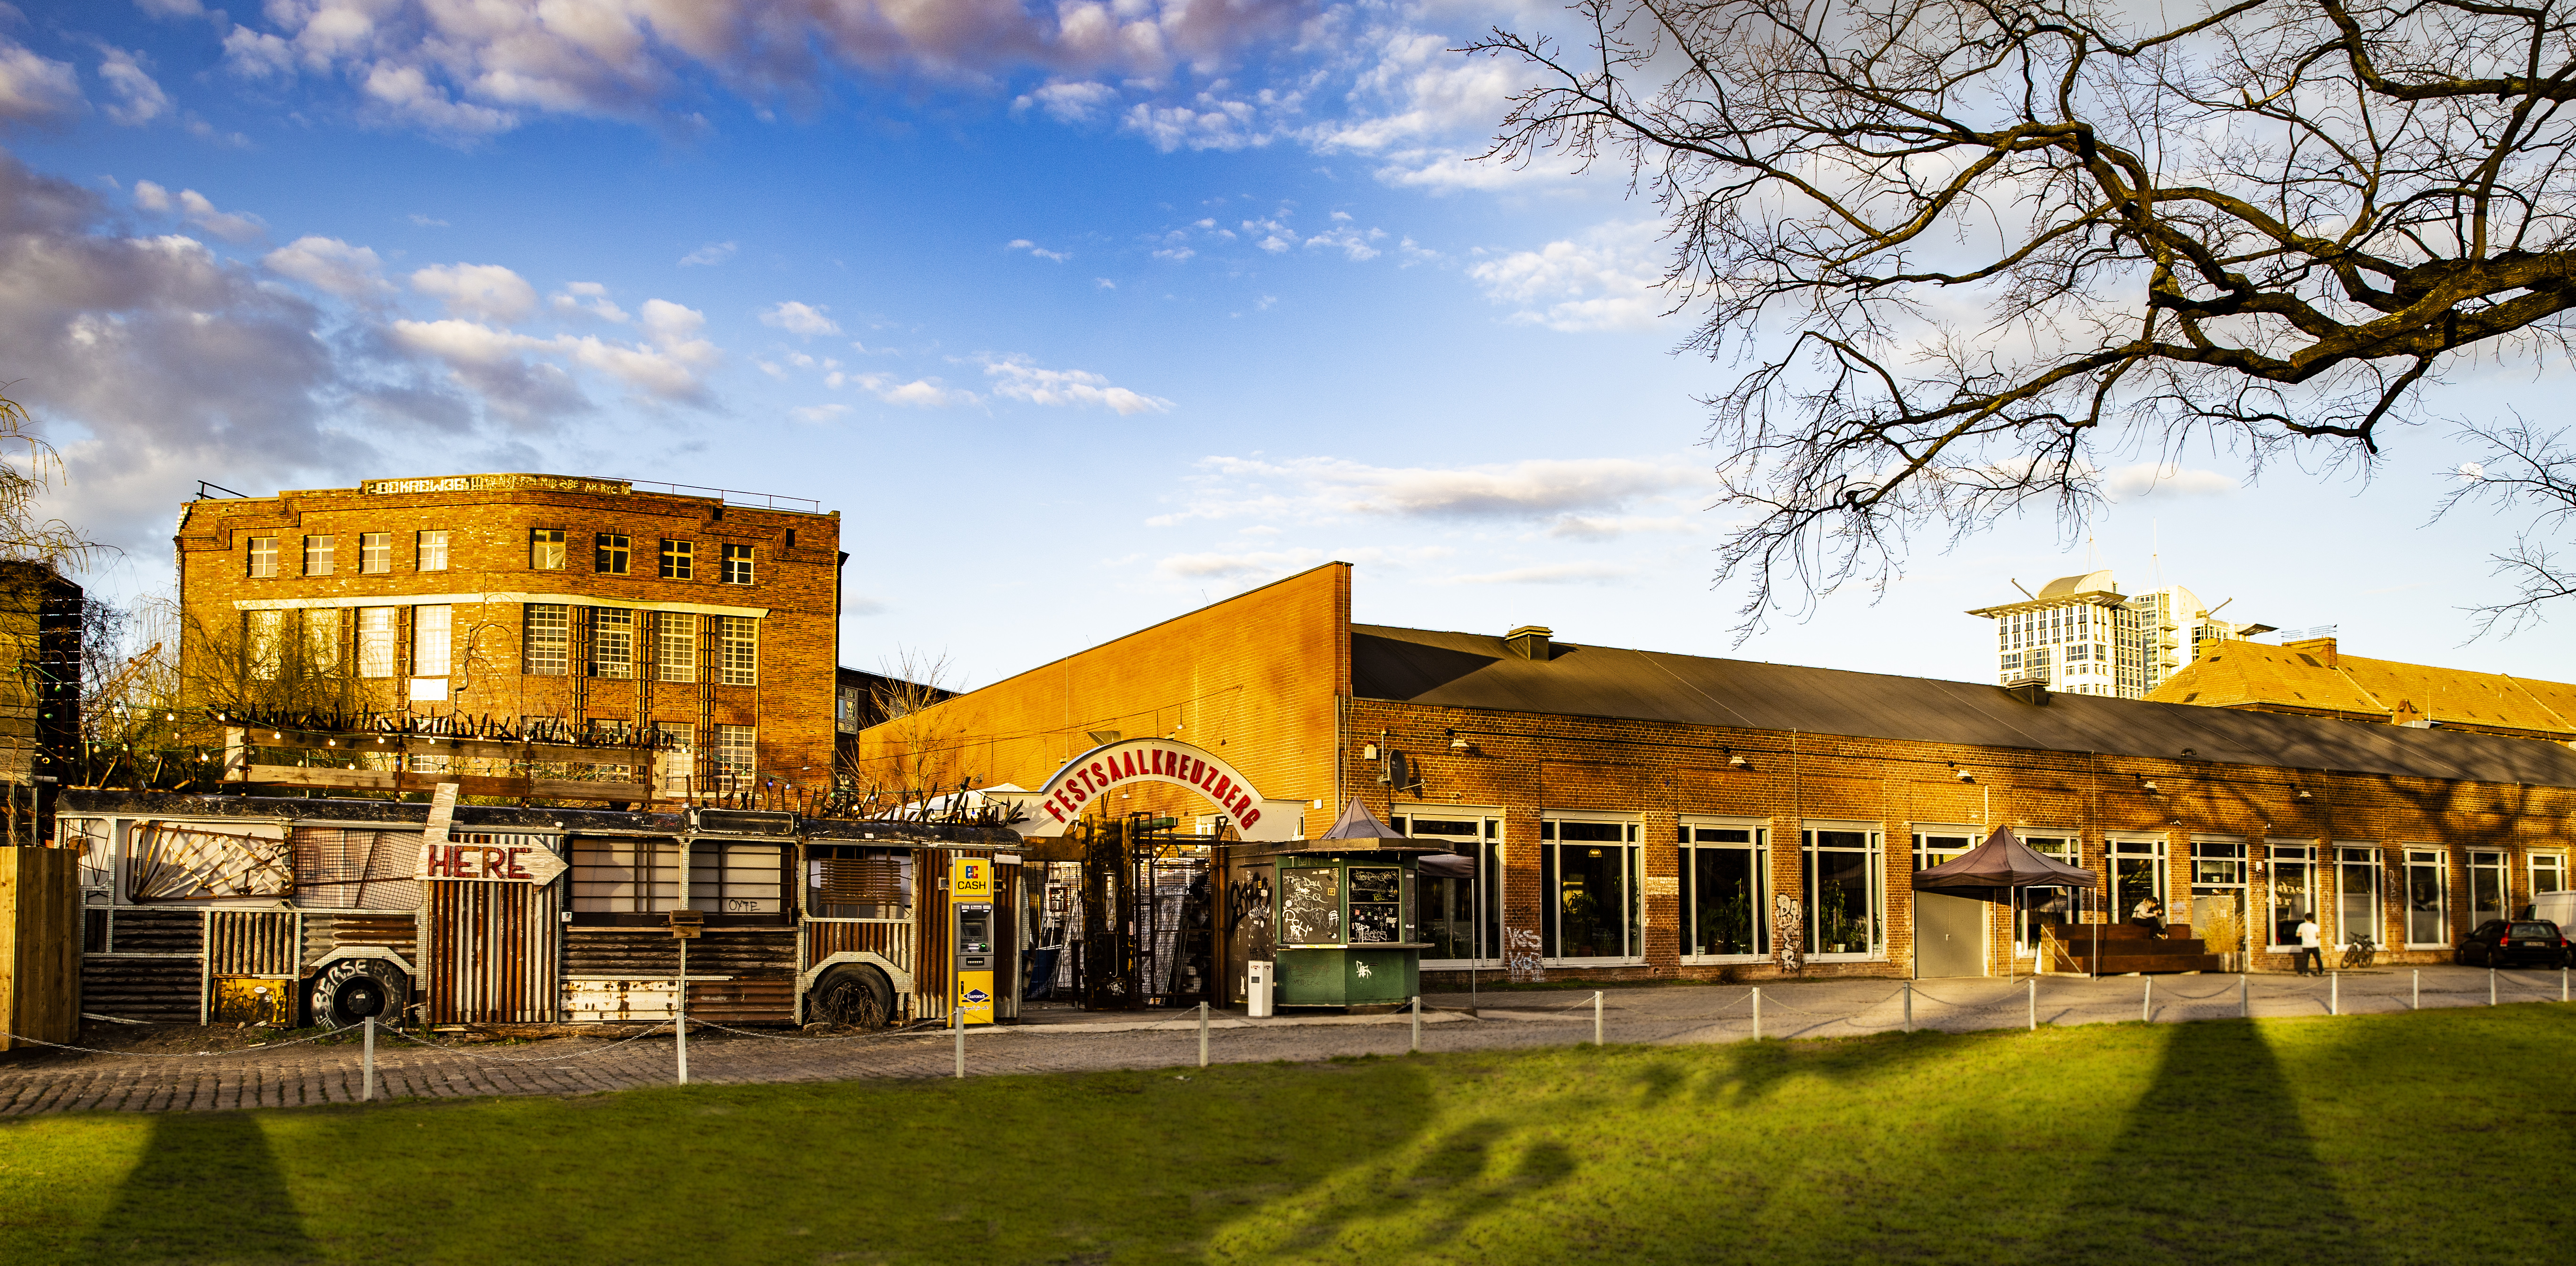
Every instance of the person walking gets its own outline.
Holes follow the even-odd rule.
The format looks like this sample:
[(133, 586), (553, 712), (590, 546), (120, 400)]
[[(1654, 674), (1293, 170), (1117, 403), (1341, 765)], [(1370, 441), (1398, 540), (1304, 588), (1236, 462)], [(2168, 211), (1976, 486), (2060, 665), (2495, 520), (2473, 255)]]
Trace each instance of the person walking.
[(2324, 974), (2321, 949), (2321, 929), (2311, 914), (2304, 916), (2294, 931), (2298, 941), (2297, 975)]

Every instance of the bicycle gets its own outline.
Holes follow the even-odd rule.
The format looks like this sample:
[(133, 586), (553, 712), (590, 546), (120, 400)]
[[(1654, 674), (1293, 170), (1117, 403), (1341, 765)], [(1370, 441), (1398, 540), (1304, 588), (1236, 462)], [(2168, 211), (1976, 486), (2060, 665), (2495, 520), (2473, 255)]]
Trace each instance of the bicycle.
[(2366, 937), (2357, 937), (2344, 946), (2339, 965), (2343, 970), (2367, 968), (2373, 965), (2377, 947), (2371, 939)]

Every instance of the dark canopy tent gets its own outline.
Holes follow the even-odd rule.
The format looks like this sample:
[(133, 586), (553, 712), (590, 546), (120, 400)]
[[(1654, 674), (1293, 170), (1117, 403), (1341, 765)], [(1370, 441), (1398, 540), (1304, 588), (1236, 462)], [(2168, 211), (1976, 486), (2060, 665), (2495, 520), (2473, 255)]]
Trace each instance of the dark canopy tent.
[(1317, 839), (1364, 839), (1397, 838), (1399, 834), (1381, 820), (1361, 801), (1355, 798), (1348, 802), (1336, 822)]
[(1916, 889), (1945, 890), (2066, 886), (2091, 888), (2098, 880), (2097, 872), (2052, 860), (2026, 847), (2008, 827), (1998, 827), (1986, 842), (1952, 860), (1916, 873), (1913, 885)]

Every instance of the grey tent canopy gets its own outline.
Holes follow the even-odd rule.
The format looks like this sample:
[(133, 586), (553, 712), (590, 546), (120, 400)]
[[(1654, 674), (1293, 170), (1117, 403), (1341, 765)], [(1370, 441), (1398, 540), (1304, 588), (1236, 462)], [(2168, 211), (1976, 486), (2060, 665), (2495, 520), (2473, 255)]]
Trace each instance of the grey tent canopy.
[(1347, 803), (1334, 825), (1316, 839), (1374, 839), (1399, 837), (1400, 833), (1394, 830), (1377, 817), (1361, 800), (1354, 798)]
[(1417, 860), (1417, 873), (1424, 878), (1448, 878), (1473, 879), (1476, 872), (1476, 863), (1472, 856), (1450, 853), (1424, 856)]
[(2008, 827), (1998, 827), (1987, 841), (1952, 860), (1916, 873), (1913, 885), (1916, 889), (2016, 888), (2034, 886), (2091, 886), (2099, 880), (2095, 871), (2051, 860), (2024, 845)]

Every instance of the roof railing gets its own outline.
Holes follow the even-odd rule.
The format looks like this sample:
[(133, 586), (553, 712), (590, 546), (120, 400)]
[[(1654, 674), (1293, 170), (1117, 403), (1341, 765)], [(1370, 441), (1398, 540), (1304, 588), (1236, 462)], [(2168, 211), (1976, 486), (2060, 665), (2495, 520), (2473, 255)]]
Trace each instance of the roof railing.
[(820, 501), (815, 499), (675, 483), (665, 481), (625, 480), (631, 488), (666, 491), (672, 495), (708, 494), (727, 504), (819, 514), (823, 512)]

